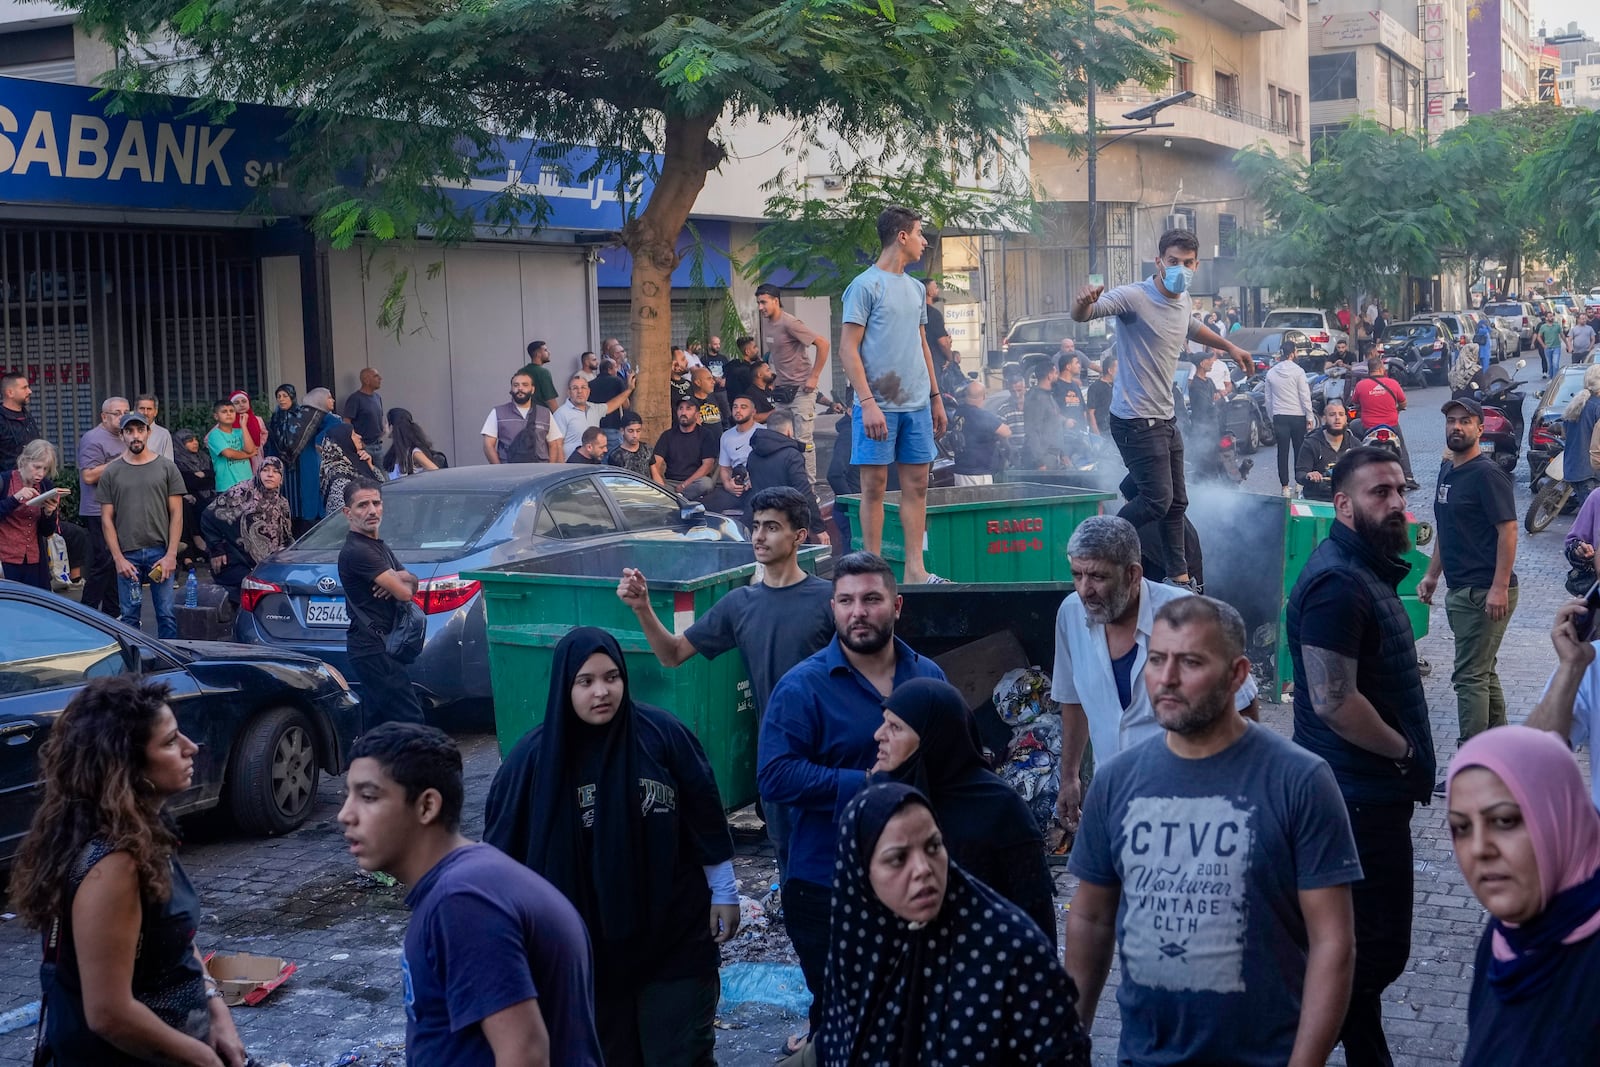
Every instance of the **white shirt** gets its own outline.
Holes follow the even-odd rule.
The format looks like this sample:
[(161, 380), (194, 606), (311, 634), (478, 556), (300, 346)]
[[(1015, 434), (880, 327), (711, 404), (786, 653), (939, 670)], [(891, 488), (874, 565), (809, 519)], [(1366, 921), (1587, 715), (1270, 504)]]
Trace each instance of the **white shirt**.
[(735, 467), (746, 464), (751, 450), (751, 439), (756, 432), (765, 428), (759, 423), (754, 421), (750, 432), (740, 432), (736, 426), (723, 432), (719, 446), (719, 464), (724, 468), (731, 470)]
[(1227, 361), (1217, 358), (1207, 376), (1214, 386), (1219, 397), (1232, 391), (1233, 385), (1230, 372), (1231, 360)]
[(599, 376), (597, 371), (578, 370), (577, 374), (584, 380), (591, 383)]
[[(1591, 773), (1594, 769), (1594, 738), (1600, 734), (1600, 656), (1586, 670), (1579, 684), (1574, 700), (1572, 725), (1569, 740), (1574, 748), (1587, 742), (1590, 747)], [(1596, 808), (1600, 810), (1600, 775), (1592, 775), (1591, 798)], [(1553, 672), (1545, 688), (1546, 693), (1555, 677)], [(1600, 653), (1600, 642), (1595, 642), (1594, 647)]]
[[(1056, 702), (1081, 704), (1086, 714), (1097, 774), (1114, 755), (1150, 737), (1165, 734), (1155, 717), (1142, 675), (1156, 611), (1167, 602), (1192, 594), (1185, 588), (1141, 580), (1129, 706), (1123, 710), (1116, 684), (1104, 624), (1089, 622), (1078, 593), (1070, 594), (1058, 611), (1056, 630), (1056, 656), (1050, 696)], [(1242, 711), (1257, 697), (1257, 685), (1249, 676), (1235, 696), (1235, 708)]]
[(561, 462), (581, 445), (584, 431), (590, 426), (598, 427), (606, 412), (605, 406), (591, 403), (581, 410), (567, 398), (553, 413), (547, 437), (552, 441), (563, 439)]
[(1295, 415), (1311, 418), (1314, 413), (1307, 378), (1302, 368), (1292, 358), (1277, 361), (1267, 372), (1265, 382), (1269, 412), (1272, 416)]

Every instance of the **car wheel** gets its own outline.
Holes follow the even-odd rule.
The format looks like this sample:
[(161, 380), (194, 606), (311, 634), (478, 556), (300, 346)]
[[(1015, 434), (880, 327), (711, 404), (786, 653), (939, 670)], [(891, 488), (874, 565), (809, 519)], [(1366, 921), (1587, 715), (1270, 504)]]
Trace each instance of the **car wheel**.
[(305, 714), (297, 708), (279, 707), (257, 716), (247, 724), (234, 746), (228, 782), (230, 804), (236, 824), (247, 833), (273, 835), (289, 832), (306, 821), (314, 805), (321, 772), (315, 735)]

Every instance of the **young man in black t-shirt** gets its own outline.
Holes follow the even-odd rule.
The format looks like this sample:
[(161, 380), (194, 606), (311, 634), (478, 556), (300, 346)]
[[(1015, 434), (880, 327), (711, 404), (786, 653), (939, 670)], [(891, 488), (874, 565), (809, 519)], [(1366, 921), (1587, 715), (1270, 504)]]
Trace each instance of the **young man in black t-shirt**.
[(350, 621), (347, 642), (350, 665), (362, 690), (363, 730), (387, 721), (424, 722), (423, 712), (404, 665), (387, 653), (384, 643), (399, 619), (399, 605), (412, 600), (419, 586), (416, 576), (405, 570), (379, 535), (383, 514), (381, 487), (375, 482), (361, 481), (347, 491), (344, 513), (351, 527), (338, 558), (338, 576), (346, 597)]
[(1052, 387), (1052, 392), (1066, 420), (1068, 429), (1087, 429), (1083, 388), (1080, 380), (1081, 368), (1081, 358), (1074, 352), (1065, 352), (1058, 357), (1059, 377)]
[(711, 475), (715, 470), (718, 451), (718, 438), (716, 433), (700, 425), (700, 402), (691, 396), (677, 400), (675, 426), (658, 437), (654, 451), (653, 474), (657, 481), (689, 500), (700, 500), (713, 486)]
[(1109, 436), (1110, 410), (1118, 360), (1114, 354), (1107, 353), (1102, 360), (1099, 378), (1088, 386), (1086, 401), (1087, 413), (1091, 431), (1098, 435)]
[(1517, 515), (1511, 477), (1479, 448), (1483, 424), (1483, 407), (1468, 397), (1445, 402), (1446, 442), (1450, 455), (1442, 466), (1435, 499), (1435, 516), (1439, 545), (1417, 590), (1420, 598), (1431, 605), (1441, 573), (1447, 582), (1446, 612), (1455, 643), (1455, 663), (1452, 681), (1457, 696), (1459, 739), (1462, 743), (1484, 730), (1507, 723), (1505, 698), (1497, 672), (1497, 654), (1518, 596), (1517, 578), (1513, 570), (1517, 544)]

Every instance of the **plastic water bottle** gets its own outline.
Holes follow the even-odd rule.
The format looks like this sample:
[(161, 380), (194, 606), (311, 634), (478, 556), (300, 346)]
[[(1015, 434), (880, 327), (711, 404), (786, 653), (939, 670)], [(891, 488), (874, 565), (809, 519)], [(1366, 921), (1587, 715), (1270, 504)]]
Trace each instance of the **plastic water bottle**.
[(195, 568), (190, 566), (185, 586), (185, 608), (198, 608), (198, 583)]
[(142, 606), (142, 580), (136, 576), (135, 583), (129, 594), (129, 603), (131, 607), (138, 608)]

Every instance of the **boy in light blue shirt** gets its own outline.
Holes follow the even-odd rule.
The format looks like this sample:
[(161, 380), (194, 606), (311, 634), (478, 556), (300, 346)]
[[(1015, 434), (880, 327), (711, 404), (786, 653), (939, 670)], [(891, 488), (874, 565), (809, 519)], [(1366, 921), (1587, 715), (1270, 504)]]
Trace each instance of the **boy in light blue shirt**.
[(883, 501), (890, 462), (897, 465), (901, 490), (900, 514), (906, 550), (904, 583), (917, 584), (945, 581), (926, 571), (921, 552), (925, 530), (928, 471), (937, 453), (935, 438), (944, 434), (946, 419), (925, 334), (926, 308), (923, 284), (905, 271), (921, 259), (928, 242), (921, 230), (921, 217), (905, 207), (889, 206), (878, 217), (877, 230), (882, 248), (876, 263), (851, 282), (844, 295), (841, 349), (844, 369), (857, 398), (852, 414), (852, 461), (860, 469), (862, 492), (861, 521), (865, 551), (877, 553), (882, 549)]

